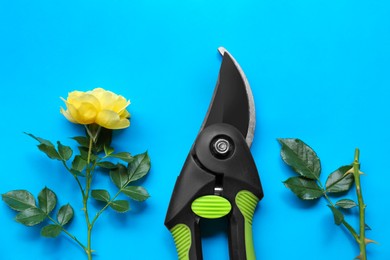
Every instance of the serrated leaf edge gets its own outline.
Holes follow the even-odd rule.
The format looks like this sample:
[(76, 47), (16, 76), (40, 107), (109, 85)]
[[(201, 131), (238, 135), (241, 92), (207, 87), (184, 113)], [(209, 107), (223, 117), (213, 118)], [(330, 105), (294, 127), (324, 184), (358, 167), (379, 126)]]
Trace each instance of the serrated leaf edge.
[[(277, 140), (282, 146), (282, 148), (280, 152), (282, 159), (287, 165), (291, 167), (296, 174), (305, 178), (314, 180), (318, 180), (319, 176), (321, 175), (321, 171), (322, 169), (320, 160), (317, 154), (314, 150), (313, 148), (312, 148), (300, 139), (298, 138), (278, 138)], [(285, 156), (283, 156), (283, 148), (287, 148), (292, 152), (295, 154), (296, 154), (290, 147), (283, 142), (283, 140), (289, 140), (287, 139), (295, 140), (300, 142), (304, 145), (308, 147), (315, 155), (320, 165), (318, 177), (312, 173), (312, 170), (310, 169), (305, 165), (304, 166), (307, 170), (307, 171), (311, 173), (312, 176), (307, 176), (300, 173), (298, 169), (290, 164), (285, 160)]]

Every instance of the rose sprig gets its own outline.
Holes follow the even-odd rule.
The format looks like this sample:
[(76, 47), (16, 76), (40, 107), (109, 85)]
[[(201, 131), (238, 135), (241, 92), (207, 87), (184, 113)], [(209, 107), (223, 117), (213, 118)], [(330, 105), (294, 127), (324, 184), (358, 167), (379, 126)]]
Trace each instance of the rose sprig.
[[(124, 97), (103, 89), (99, 88), (87, 92), (75, 91), (69, 93), (67, 100), (63, 99), (68, 109), (61, 108), (60, 112), (70, 121), (74, 123), (84, 125), (85, 129), (85, 136), (72, 137), (77, 144), (77, 151), (65, 145), (58, 141), (56, 146), (50, 141), (29, 133), (25, 133), (39, 142), (38, 149), (51, 159), (59, 161), (76, 182), (81, 194), (87, 232), (87, 243), (82, 242), (66, 228), (74, 216), (74, 209), (69, 203), (60, 207), (55, 217), (53, 212), (57, 205), (57, 196), (54, 191), (46, 187), (38, 194), (37, 199), (28, 190), (14, 190), (1, 195), (3, 200), (10, 208), (19, 212), (15, 217), (16, 221), (27, 226), (34, 226), (44, 222), (41, 232), (41, 236), (53, 238), (63, 233), (68, 236), (84, 250), (90, 260), (93, 256), (92, 243), (92, 231), (97, 221), (104, 211), (110, 208), (117, 212), (122, 213), (129, 211), (130, 206), (128, 198), (135, 201), (142, 202), (149, 198), (149, 194), (145, 188), (135, 183), (148, 174), (150, 167), (150, 159), (147, 152), (133, 156), (127, 152), (116, 152), (111, 145), (113, 130), (127, 128), (130, 124), (130, 115), (126, 108), (130, 103)], [(93, 177), (100, 171), (107, 172), (112, 182), (118, 190), (112, 194), (107, 190), (97, 188), (93, 189)], [(91, 216), (89, 210), (89, 201), (91, 197), (102, 205), (95, 215)]]
[[(360, 252), (356, 259), (367, 260), (366, 244), (377, 243), (373, 240), (366, 238), (366, 231), (371, 229), (366, 223), (365, 216), (366, 205), (363, 200), (362, 187), (360, 177), (363, 173), (360, 171), (359, 154), (359, 150), (355, 149), (355, 155), (352, 164), (348, 165), (343, 165), (328, 175), (326, 182), (323, 184), (320, 179), (321, 169), (321, 165), (320, 160), (315, 151), (301, 140), (293, 138), (281, 138), (277, 140), (282, 145), (281, 152), (281, 156), (284, 162), (291, 167), (298, 176), (290, 177), (283, 184), (302, 200), (316, 200), (322, 197), (326, 199), (327, 204), (333, 215), (335, 224), (344, 227), (352, 236), (358, 245)], [(344, 212), (353, 210), (354, 208), (358, 209), (359, 226), (357, 230), (347, 221)], [(332, 195), (340, 196), (352, 189), (352, 187), (355, 187), (357, 202), (349, 198), (339, 198), (335, 203), (331, 198)]]

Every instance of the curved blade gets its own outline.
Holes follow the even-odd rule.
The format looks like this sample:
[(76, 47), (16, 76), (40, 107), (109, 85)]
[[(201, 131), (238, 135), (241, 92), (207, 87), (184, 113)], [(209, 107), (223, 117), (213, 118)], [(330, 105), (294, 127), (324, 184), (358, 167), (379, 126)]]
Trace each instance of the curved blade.
[(255, 127), (255, 109), (253, 95), (247, 79), (239, 64), (224, 47), (217, 48), (223, 57), (217, 83), (215, 88), (212, 100), (200, 131), (201, 131), (208, 126), (217, 123), (226, 123), (234, 126), (242, 133), (249, 147), (251, 146), (253, 140)]

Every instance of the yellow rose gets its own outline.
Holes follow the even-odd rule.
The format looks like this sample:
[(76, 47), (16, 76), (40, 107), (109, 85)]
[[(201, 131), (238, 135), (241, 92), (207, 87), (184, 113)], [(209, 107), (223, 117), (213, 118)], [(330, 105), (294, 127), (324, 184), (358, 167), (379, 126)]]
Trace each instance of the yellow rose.
[(94, 90), (85, 92), (79, 91), (69, 92), (67, 100), (62, 98), (66, 105), (67, 111), (61, 107), (60, 112), (70, 121), (74, 123), (86, 125), (92, 124), (94, 123), (108, 129), (120, 129), (128, 127), (130, 123), (129, 119), (130, 115), (126, 109), (130, 102), (123, 97), (112, 92), (99, 88), (95, 88)]

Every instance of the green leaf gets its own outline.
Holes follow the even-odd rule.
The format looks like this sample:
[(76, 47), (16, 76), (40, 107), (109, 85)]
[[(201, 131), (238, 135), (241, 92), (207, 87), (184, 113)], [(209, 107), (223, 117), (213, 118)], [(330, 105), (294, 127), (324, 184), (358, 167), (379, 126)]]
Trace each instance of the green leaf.
[(104, 146), (104, 151), (107, 156), (112, 154), (114, 152), (114, 148), (108, 146)]
[(62, 159), (61, 157), (54, 146), (53, 145), (49, 145), (42, 143), (38, 145), (39, 150), (45, 153), (48, 157), (52, 159), (56, 159), (61, 161)]
[(72, 139), (73, 139), (82, 147), (88, 148), (89, 146), (89, 138), (88, 138), (84, 136), (75, 136), (77, 137), (72, 137)]
[(24, 133), (38, 141), (40, 143), (38, 146), (39, 150), (40, 150), (46, 154), (49, 158), (54, 159), (61, 160), (61, 158), (59, 154), (53, 144), (48, 140), (38, 137), (35, 136), (29, 133)]
[(110, 158), (111, 157), (117, 158), (129, 163), (130, 162), (134, 159), (133, 158), (130, 153), (126, 152), (121, 152), (114, 154), (110, 154)]
[(354, 179), (353, 174), (347, 174), (345, 173), (353, 167), (349, 165), (346, 166), (343, 166), (339, 168), (328, 176), (326, 183), (326, 192), (331, 193), (339, 193), (348, 191), (352, 186)]
[(122, 191), (124, 194), (128, 196), (132, 199), (138, 201), (144, 201), (150, 197), (150, 196), (146, 189), (141, 186), (130, 186), (123, 188)]
[(135, 156), (133, 160), (129, 163), (127, 169), (129, 177), (129, 182), (135, 181), (143, 177), (149, 172), (150, 168), (150, 159), (147, 152), (143, 153)]
[[(80, 155), (83, 160), (87, 161), (88, 159), (88, 150), (90, 149), (83, 147), (78, 147), (79, 149)], [(97, 157), (95, 154), (91, 153), (90, 158), (91, 162), (95, 161)]]
[(44, 220), (45, 220), (46, 216), (45, 211), (44, 213), (41, 209), (34, 207), (21, 211), (19, 214), (18, 213), (15, 219), (18, 222), (27, 226), (33, 226), (40, 223)]
[(13, 190), (15, 191), (11, 191), (4, 194), (2, 194), (2, 198), (5, 203), (12, 209), (17, 211), (21, 211), (25, 210), (29, 208), (36, 207), (36, 203), (34, 197), (31, 193), (26, 190)]
[(334, 221), (336, 225), (340, 225), (343, 221), (344, 220), (344, 216), (342, 212), (333, 206), (329, 205), (328, 206), (331, 210), (333, 214), (334, 218)]
[(128, 179), (127, 170), (125, 166), (121, 164), (118, 164), (118, 167), (115, 169), (110, 171), (109, 175), (114, 184), (119, 188), (121, 188), (127, 185), (128, 181)]
[(62, 145), (59, 141), (57, 142), (59, 155), (61, 156), (62, 160), (66, 161), (70, 159), (73, 153), (72, 149), (68, 146), (66, 146)]
[(100, 189), (102, 190), (92, 190), (91, 193), (92, 197), (97, 200), (99, 201), (108, 202), (109, 202), (110, 198), (110, 195), (108, 191), (104, 190)]
[(110, 129), (107, 129), (103, 127), (100, 128), (99, 136), (97, 140), (96, 147), (95, 145), (96, 152), (100, 152), (104, 150), (104, 147), (110, 147), (112, 140), (112, 132), (114, 132)]
[(57, 215), (57, 219), (60, 225), (63, 226), (67, 224), (73, 217), (74, 213), (73, 208), (69, 205), (71, 204), (67, 204), (63, 206), (59, 209), (59, 211)]
[(72, 169), (73, 169), (79, 172), (82, 172), (87, 165), (87, 161), (83, 159), (80, 155), (76, 155), (73, 160), (72, 163)]
[(60, 234), (62, 230), (62, 226), (54, 224), (51, 224), (46, 226), (41, 229), (41, 235), (45, 237), (51, 238), (55, 238), (56, 237)]
[(80, 156), (83, 160), (87, 161), (88, 155), (88, 147), (84, 147), (80, 146), (78, 147), (80, 155)]
[(349, 209), (357, 206), (357, 205), (353, 200), (347, 199), (342, 199), (338, 201), (337, 201), (335, 205), (341, 208), (345, 209)]
[(285, 186), (290, 189), (296, 195), (300, 198), (304, 200), (310, 200), (317, 199), (324, 195), (324, 191), (319, 187), (315, 180), (313, 180), (302, 177), (298, 176), (300, 177), (292, 177), (284, 181)]
[(284, 162), (288, 165), (298, 174), (304, 177), (311, 179), (319, 179), (321, 171), (321, 166), (320, 161), (318, 157), (314, 151), (309, 146), (299, 139), (295, 139), (291, 138), (283, 139), (277, 139), (282, 146), (281, 152), (281, 156)]
[(105, 161), (100, 161), (102, 162), (97, 163), (97, 167), (98, 166), (105, 169), (116, 169), (118, 166), (117, 165), (112, 163), (113, 162)]
[(39, 137), (34, 136), (33, 134), (27, 133), (25, 131), (25, 134), (31, 137), (39, 142), (39, 143), (44, 144), (48, 146), (54, 146), (50, 141)]
[(70, 169), (70, 171), (73, 175), (83, 177), (85, 177), (85, 174), (83, 172), (75, 170), (76, 169)]
[(51, 211), (55, 208), (57, 201), (57, 199), (55, 193), (46, 187), (39, 193), (38, 198), (39, 206), (46, 214), (50, 214)]
[(110, 205), (111, 208), (120, 213), (122, 213), (126, 212), (130, 209), (129, 204), (129, 202), (125, 200), (115, 200), (117, 201), (113, 201)]

